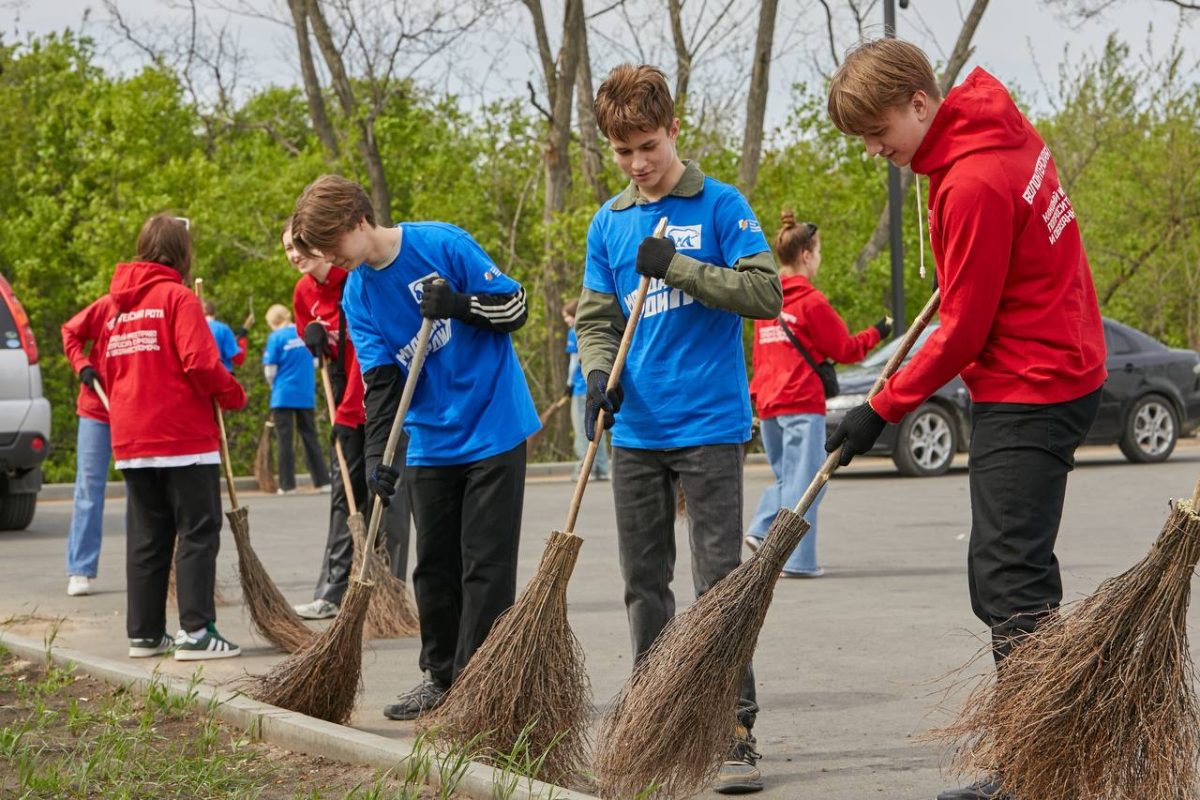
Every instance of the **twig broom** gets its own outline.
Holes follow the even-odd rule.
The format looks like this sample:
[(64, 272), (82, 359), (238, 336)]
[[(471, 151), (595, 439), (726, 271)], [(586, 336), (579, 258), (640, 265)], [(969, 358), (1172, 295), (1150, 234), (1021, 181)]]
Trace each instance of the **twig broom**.
[[(249, 692), (255, 699), (290, 710), (339, 724), (348, 720), (352, 713), (361, 678), (363, 626), (375, 585), (368, 578), (384, 509), (379, 497), (375, 499), (358, 577), (352, 580), (335, 621), (304, 648), (276, 666), (250, 686)], [(427, 352), (433, 321), (426, 318), (422, 324), (400, 401), (384, 451), (383, 463), (393, 464), (404, 422)]]
[(933, 734), (960, 744), (953, 764), (960, 770), (999, 771), (1002, 795), (1043, 800), (1183, 800), (1200, 796), (1197, 769), (1200, 757), (1200, 721), (1195, 690), (1195, 671), (1188, 644), (1187, 621), (1191, 582), (1200, 554), (1200, 481), (1190, 501), (1176, 500), (1151, 552), (1129, 571), (1103, 582), (1094, 594), (1049, 616), (1011, 651), (993, 682), (988, 675), (972, 693), (955, 723)]
[(259, 490), (268, 494), (275, 494), (279, 488), (273, 472), (271, 454), (271, 440), (273, 436), (273, 424), (269, 412), (258, 440), (253, 467), (254, 476)]
[[(372, 559), (367, 577), (376, 587), (372, 595), (364, 625), (364, 637), (368, 639), (388, 639), (419, 634), (419, 619), (417, 609), (404, 581), (397, 578), (391, 573), (385, 551), (376, 549), (376, 558)], [(351, 477), (340, 440), (334, 435), (334, 447), (340, 470), (349, 513), (347, 522), (351, 535), (354, 556), (351, 567), (351, 574), (359, 568), (366, 539), (366, 524), (355, 499)], [(331, 424), (336, 424), (336, 406), (328, 364), (324, 363), (321, 370), (322, 380)]]
[[(622, 692), (600, 723), (594, 765), (602, 797), (627, 800), (656, 785), (662, 797), (686, 797), (704, 788), (715, 774), (734, 737), (734, 713), (743, 676), (750, 663), (780, 570), (809, 527), (803, 516), (839, 465), (840, 449), (829, 456), (794, 509), (781, 508), (759, 550), (696, 600), (689, 608), (669, 622), (633, 672)], [(936, 290), (867, 395), (874, 396), (898, 367), (937, 309), (940, 297)]]
[[(534, 759), (545, 756), (539, 776), (556, 783), (582, 769), (587, 751), (587, 715), (590, 708), (590, 686), (584, 665), (584, 653), (567, 620), (566, 590), (583, 540), (573, 531), (594, 460), (605, 429), (604, 411), (600, 413), (591, 443), (583, 460), (563, 531), (552, 531), (538, 569), (513, 606), (496, 620), (488, 636), (453, 685), (443, 706), (420, 720), (423, 727), (435, 729), (452, 744), (472, 742), (499, 753), (511, 752), (524, 733)], [(618, 384), (647, 293), (650, 279), (641, 277), (608, 382), (609, 391)], [(664, 216), (656, 227), (655, 236), (664, 236), (667, 220)]]

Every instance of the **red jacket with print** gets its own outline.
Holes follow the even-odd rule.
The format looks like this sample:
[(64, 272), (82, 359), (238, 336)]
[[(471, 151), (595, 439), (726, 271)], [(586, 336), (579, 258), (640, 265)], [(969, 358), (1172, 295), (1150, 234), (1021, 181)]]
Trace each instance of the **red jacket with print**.
[[(103, 376), (102, 357), (106, 344), (107, 324), (117, 313), (115, 301), (107, 294), (92, 303), (61, 326), (63, 349), (72, 369), (76, 374), (86, 366), (91, 366), (99, 376)], [(109, 414), (96, 392), (81, 382), (75, 410), (78, 416), (88, 418), (105, 424), (109, 424)], [(107, 385), (101, 380), (102, 388), (107, 389)], [(87, 346), (90, 341), (91, 349), (87, 352)]]
[[(826, 414), (826, 398), (818, 374), (799, 353), (777, 320), (756, 320), (753, 350), (753, 378), (750, 385), (750, 392), (759, 417), (764, 419), (789, 414)], [(805, 276), (781, 276), (784, 297), (781, 318), (818, 364), (828, 357), (839, 363), (853, 363), (861, 360), (880, 340), (879, 331), (873, 326), (853, 335), (826, 298)]]
[(335, 423), (354, 428), (364, 424), (366, 419), (364, 401), (365, 388), (353, 345), (346, 331), (344, 361), (339, 357), (342, 340), (342, 317), (339, 311), (344, 285), (349, 273), (344, 269), (334, 266), (330, 270), (324, 283), (317, 282), (311, 275), (303, 275), (294, 288), (293, 309), (297, 330), (301, 338), (307, 325), (315, 320), (326, 329), (329, 346), (333, 354), (332, 364), (344, 363), (346, 387), (335, 413)]
[(118, 265), (109, 290), (118, 312), (109, 322), (102, 377), (110, 396), (112, 445), (115, 459), (191, 455), (219, 450), (219, 434), (213, 406), (214, 398), (225, 409), (241, 409), (247, 401), (243, 388), (222, 365), (198, 298), (182, 284), (181, 276), (173, 269), (156, 263), (137, 262)]
[(1048, 404), (1071, 401), (1100, 388), (1106, 378), (1104, 334), (1094, 285), (1072, 206), (1059, 182), (1053, 159), (1041, 137), (1016, 107), (1002, 83), (978, 67), (943, 102), (911, 164), (915, 173), (929, 175), (929, 226), (941, 292), (940, 326), (912, 359), (870, 403), (883, 418), (895, 423), (960, 372), (975, 402)]

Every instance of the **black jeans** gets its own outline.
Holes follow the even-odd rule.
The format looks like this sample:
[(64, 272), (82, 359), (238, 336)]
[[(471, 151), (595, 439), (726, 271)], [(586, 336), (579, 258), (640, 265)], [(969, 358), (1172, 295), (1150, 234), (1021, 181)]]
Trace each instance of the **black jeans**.
[[(675, 599), (671, 588), (676, 560), (675, 522), (676, 512), (676, 485), (681, 483), (687, 506), (693, 585), (697, 598), (739, 565), (742, 542), (743, 482), (743, 446), (736, 443), (665, 450), (652, 450), (612, 447), (612, 477), (618, 537), (618, 550), (635, 662), (640, 661), (675, 612)], [(752, 666), (747, 668), (736, 713), (741, 724), (752, 729), (758, 711)]]
[(515, 602), (516, 566), (522, 514), (527, 445), (523, 442), (511, 450), (473, 463), (449, 466), (408, 466), (404, 474), (416, 528), (416, 564), (413, 574), (413, 586), (420, 617), (422, 645), (419, 666), (445, 687), (452, 683), (487, 636), (495, 619)]
[(273, 408), (272, 412), (277, 434), (279, 483), (281, 489), (289, 491), (295, 489), (295, 462), (293, 444), (293, 429), (298, 428), (314, 488), (324, 486), (330, 482), (329, 473), (325, 465), (314, 421), (314, 409), (294, 408)]
[[(314, 599), (323, 599), (339, 606), (347, 589), (353, 552), (352, 539), (348, 525), (349, 505), (334, 445), (336, 434), (331, 439), (332, 489), (328, 537)], [(408, 496), (403, 487), (404, 459), (407, 437), (403, 435), (397, 454), (397, 467), (402, 473), (398, 490), (386, 510), (380, 535), (389, 556), (391, 573), (401, 580), (407, 580), (408, 555), (410, 535), (410, 513)], [(351, 484), (357, 509), (368, 523), (373, 506), (373, 497), (368, 493), (364, 454), (364, 429), (360, 425), (354, 432), (341, 438), (343, 452), (351, 478)]]
[(158, 639), (166, 630), (166, 605), (170, 567), (173, 556), (176, 564), (176, 591), (181, 627), (187, 631), (199, 630), (216, 619), (214, 599), (216, 564), (222, 525), (219, 465), (194, 465), (184, 467), (127, 469), (123, 471), (127, 495), (126, 546), (127, 598), (127, 631), (129, 638)]
[(1074, 452), (1082, 442), (1097, 413), (1101, 394), (1099, 390), (1072, 401), (1045, 405), (993, 403), (973, 404), (969, 477), (972, 512), (972, 527), (968, 559), (968, 578), (972, 608), (977, 617), (991, 628), (994, 658), (999, 665), (1021, 638), (1034, 630), (1040, 618), (1056, 609), (1062, 600), (1062, 588), (1059, 565), (1054, 552), (1063, 508), (1068, 474), (1074, 467)]

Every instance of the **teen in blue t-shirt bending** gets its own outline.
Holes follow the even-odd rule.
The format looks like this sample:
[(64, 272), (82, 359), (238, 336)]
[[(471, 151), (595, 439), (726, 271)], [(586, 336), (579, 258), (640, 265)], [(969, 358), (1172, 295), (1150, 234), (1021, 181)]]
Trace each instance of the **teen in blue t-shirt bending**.
[(496, 618), (514, 602), (526, 459), (526, 439), (539, 428), (538, 417), (509, 335), (526, 321), (525, 292), (517, 282), (502, 273), (468, 233), (452, 225), (435, 222), (404, 223), (395, 227), (377, 227), (369, 198), (361, 186), (338, 176), (324, 176), (309, 186), (298, 201), (292, 224), (293, 242), (302, 252), (318, 252), (350, 272), (341, 301), (366, 385), (366, 458), (370, 489), (387, 504), (394, 493), (398, 472), (380, 463), (423, 318), (437, 320), (405, 425), (409, 437), (405, 481), (416, 529), (416, 563), (412, 582), (420, 617), (422, 644), (419, 662), (426, 679), (383, 710), (388, 719), (409, 720), (440, 705), (447, 690), (485, 638)]

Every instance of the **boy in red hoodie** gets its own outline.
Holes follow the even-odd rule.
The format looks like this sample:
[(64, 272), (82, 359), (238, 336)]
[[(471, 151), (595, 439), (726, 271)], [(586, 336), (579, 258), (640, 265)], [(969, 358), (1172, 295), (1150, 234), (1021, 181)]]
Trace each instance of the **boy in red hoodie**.
[[(174, 650), (176, 660), (197, 660), (240, 655), (240, 648), (220, 635), (215, 628), (214, 588), (221, 519), (219, 430), (212, 402), (232, 411), (246, 404), (244, 389), (222, 365), (198, 298), (184, 284), (190, 273), (191, 247), (188, 230), (174, 217), (159, 214), (145, 222), (137, 242), (137, 262), (118, 265), (109, 290), (118, 312), (109, 322), (101, 379), (109, 391), (113, 453), (127, 485), (127, 625), (130, 657), (150, 657)], [(171, 559), (176, 562), (176, 585), (181, 629), (173, 639), (166, 634), (166, 599)]]
[[(978, 67), (943, 99), (924, 52), (896, 38), (864, 42), (848, 55), (831, 82), (827, 109), (834, 124), (845, 133), (862, 137), (868, 152), (929, 177), (929, 229), (942, 295), (939, 327), (907, 365), (872, 400), (852, 410), (826, 443), (830, 453), (843, 445), (841, 464), (870, 449), (887, 422), (897, 422), (958, 373), (973, 397), (970, 466), (972, 526), (968, 560), (968, 581), (973, 610), (991, 628), (997, 668), (1012, 648), (1061, 602), (1062, 588), (1054, 549), (1073, 455), (1095, 417), (1106, 375), (1104, 341), (1099, 307), (1074, 212), (1060, 182), (1048, 148), (999, 81)], [(939, 794), (939, 800), (1005, 798), (1000, 772), (973, 785)]]

